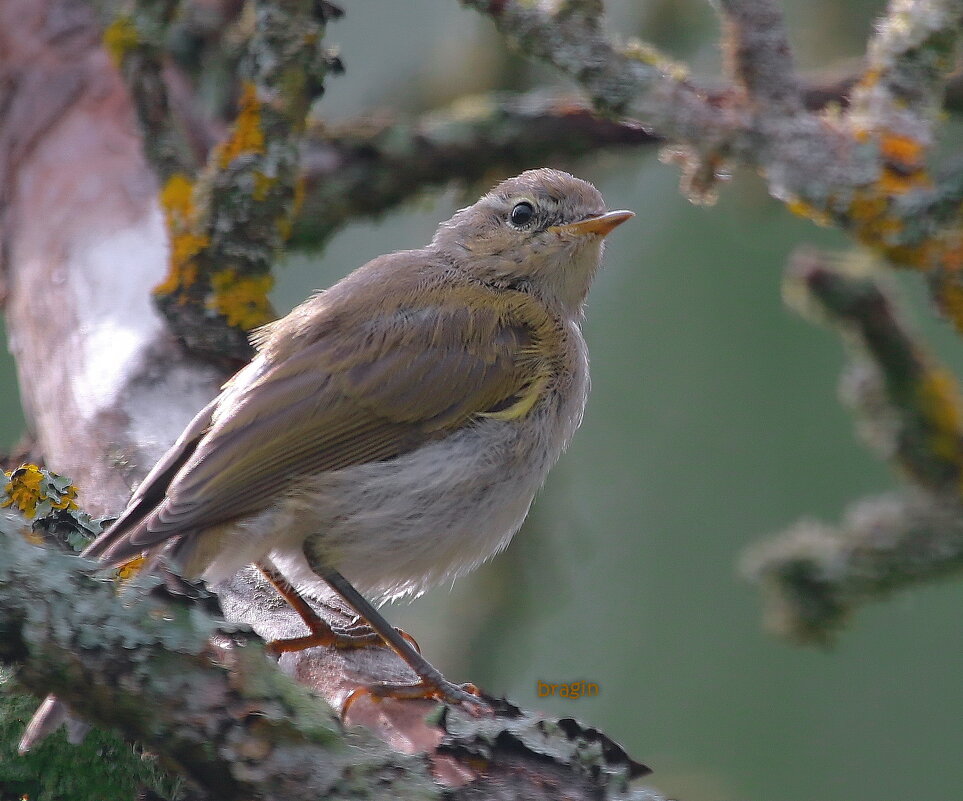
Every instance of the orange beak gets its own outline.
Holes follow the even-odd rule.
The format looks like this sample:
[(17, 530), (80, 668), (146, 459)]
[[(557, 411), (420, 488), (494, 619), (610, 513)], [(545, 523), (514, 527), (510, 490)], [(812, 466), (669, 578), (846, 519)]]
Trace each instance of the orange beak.
[(584, 235), (593, 234), (601, 236), (606, 236), (619, 225), (635, 216), (634, 212), (626, 210), (616, 210), (573, 223), (549, 227), (548, 230), (558, 234), (569, 234)]

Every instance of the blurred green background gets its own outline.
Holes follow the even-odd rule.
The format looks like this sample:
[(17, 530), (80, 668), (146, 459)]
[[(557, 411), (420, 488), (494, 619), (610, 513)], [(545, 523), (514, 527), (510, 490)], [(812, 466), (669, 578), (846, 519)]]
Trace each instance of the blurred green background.
[[(713, 208), (692, 207), (677, 191), (677, 168), (661, 165), (654, 148), (563, 165), (598, 185), (612, 207), (633, 208), (639, 216), (612, 235), (605, 267), (592, 291), (585, 330), (592, 354), (593, 390), (583, 427), (536, 502), (531, 517), (508, 551), (469, 577), (387, 613), (417, 638), (426, 654), (454, 680), (469, 680), (548, 715), (570, 715), (604, 730), (656, 771), (649, 784), (683, 801), (875, 801), (959, 798), (963, 780), (963, 641), (959, 621), (963, 583), (950, 581), (906, 592), (862, 610), (831, 650), (799, 649), (762, 632), (758, 594), (738, 577), (736, 563), (745, 547), (807, 515), (835, 522), (849, 502), (895, 485), (887, 470), (855, 440), (850, 415), (836, 402), (836, 383), (844, 359), (837, 338), (794, 317), (780, 301), (781, 270), (791, 249), (804, 242), (843, 250), (846, 238), (795, 218), (769, 197), (757, 176), (741, 170)], [(509, 52), (487, 21), (447, 0), (344, 0), (347, 17), (329, 28), (329, 42), (341, 44), (348, 74), (332, 80), (319, 110), (333, 121), (379, 107), (410, 113), (442, 104), (462, 93), (558, 82), (552, 73)], [(280, 312), (379, 253), (425, 244), (439, 220), (475, 198), (470, 194), (427, 197), (376, 223), (356, 223), (336, 237), (323, 254), (294, 254), (280, 271), (275, 301)], [(695, 0), (640, 3), (611, 1), (610, 30), (655, 42), (703, 74), (718, 74), (717, 25), (709, 5)], [(784, 4), (802, 67), (821, 67), (860, 54), (880, 3), (794, 0)], [(933, 316), (917, 281), (901, 278), (912, 315), (957, 375), (963, 375), (963, 345)], [(0, 444), (9, 445), (21, 431), (12, 363), (5, 351), (0, 362)], [(598, 683), (597, 698), (537, 698), (536, 681)]]

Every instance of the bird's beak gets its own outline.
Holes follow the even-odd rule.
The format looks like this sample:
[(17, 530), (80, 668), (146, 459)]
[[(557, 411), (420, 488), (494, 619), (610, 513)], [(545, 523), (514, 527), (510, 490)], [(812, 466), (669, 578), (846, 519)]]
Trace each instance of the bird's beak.
[(584, 235), (593, 234), (601, 236), (605, 236), (619, 225), (635, 216), (634, 212), (626, 210), (608, 211), (601, 215), (589, 218), (573, 223), (549, 227), (548, 230), (557, 234), (567, 234)]

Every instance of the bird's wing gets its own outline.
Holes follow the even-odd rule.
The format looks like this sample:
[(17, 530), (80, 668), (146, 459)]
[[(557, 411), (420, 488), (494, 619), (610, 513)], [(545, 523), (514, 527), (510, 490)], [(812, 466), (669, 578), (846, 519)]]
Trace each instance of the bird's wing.
[(496, 311), (489, 297), (475, 299), (480, 311), (467, 315), (464, 298), (436, 305), (431, 316), (399, 308), (349, 330), (333, 327), (274, 364), (267, 361), (241, 384), (229, 387), (230, 409), (216, 408), (212, 425), (172, 480), (156, 509), (110, 548), (107, 557), (115, 562), (176, 535), (186, 534), (260, 510), (300, 477), (394, 457), (468, 424), (482, 414), (510, 416), (513, 409), (529, 409), (528, 397), (543, 383), (546, 364), (538, 345), (551, 323), (546, 313), (532, 313), (532, 303)]

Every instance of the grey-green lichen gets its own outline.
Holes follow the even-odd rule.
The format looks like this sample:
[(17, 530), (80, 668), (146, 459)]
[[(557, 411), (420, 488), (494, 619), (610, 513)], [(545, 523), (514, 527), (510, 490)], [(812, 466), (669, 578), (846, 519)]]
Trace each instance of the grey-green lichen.
[(365, 733), (344, 731), (336, 715), (315, 695), (279, 672), (264, 653), (259, 640), (206, 612), (194, 599), (182, 596), (155, 577), (137, 577), (119, 598), (112, 584), (90, 574), (95, 565), (27, 544), (17, 533), (17, 521), (0, 515), (0, 533), (5, 535), (0, 553), (0, 661), (15, 665), (20, 686), (40, 695), (51, 689), (68, 702), (76, 714), (96, 724), (119, 727), (128, 738), (144, 743), (163, 762), (219, 797), (311, 799), (352, 797), (361, 786), (373, 798), (432, 798), (438, 793), (421, 760), (394, 753)]
[(629, 782), (651, 772), (646, 766), (631, 759), (620, 746), (598, 730), (583, 725), (571, 718), (548, 720), (510, 707), (496, 717), (473, 717), (457, 709), (447, 709), (441, 723), (447, 734), (440, 746), (440, 751), (487, 761), (497, 761), (501, 755), (515, 751), (535, 755), (574, 769), (599, 787), (606, 798), (620, 798), (629, 790)]

